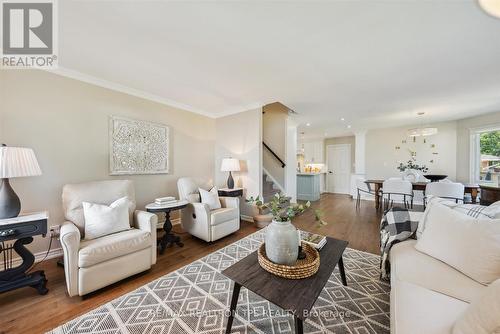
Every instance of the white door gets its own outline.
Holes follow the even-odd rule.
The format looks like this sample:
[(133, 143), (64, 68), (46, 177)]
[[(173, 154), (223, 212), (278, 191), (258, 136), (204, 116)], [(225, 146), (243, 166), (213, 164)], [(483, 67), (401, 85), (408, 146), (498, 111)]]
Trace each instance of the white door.
[(337, 145), (327, 145), (327, 163), (328, 167), (327, 176), (327, 186), (328, 192), (336, 193), (349, 194), (350, 192), (351, 159), (351, 149), (350, 144), (341, 144)]

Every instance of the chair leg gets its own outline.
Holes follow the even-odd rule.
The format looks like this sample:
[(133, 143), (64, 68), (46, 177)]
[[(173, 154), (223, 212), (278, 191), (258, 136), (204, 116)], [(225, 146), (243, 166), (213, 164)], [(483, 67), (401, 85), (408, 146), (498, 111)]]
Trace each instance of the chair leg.
[(357, 189), (357, 193), (356, 204), (356, 208), (359, 208), (360, 204), (360, 193), (359, 189)]

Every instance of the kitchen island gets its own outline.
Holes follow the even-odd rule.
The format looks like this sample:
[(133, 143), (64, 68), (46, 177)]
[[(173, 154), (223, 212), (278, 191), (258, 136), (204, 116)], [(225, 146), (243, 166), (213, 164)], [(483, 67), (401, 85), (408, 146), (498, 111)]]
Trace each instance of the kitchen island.
[(315, 201), (320, 199), (320, 179), (321, 173), (297, 173), (297, 199), (300, 200)]

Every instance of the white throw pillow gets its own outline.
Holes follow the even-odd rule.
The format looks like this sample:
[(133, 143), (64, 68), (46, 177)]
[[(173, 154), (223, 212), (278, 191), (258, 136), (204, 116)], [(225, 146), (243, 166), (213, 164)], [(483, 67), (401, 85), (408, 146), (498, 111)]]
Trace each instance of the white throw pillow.
[(464, 314), (458, 319), (453, 328), (452, 334), (468, 334), (472, 333), (477, 334), (496, 334), (500, 333), (500, 278), (486, 288), (479, 298), (475, 299), (467, 308)]
[(482, 219), (500, 219), (500, 201), (494, 203), (488, 206), (484, 206), (477, 204), (472, 204), (456, 203), (455, 201), (434, 196), (429, 196), (429, 199), (426, 208), (419, 222), (416, 234), (418, 240), (420, 238), (425, 228), (427, 221), (427, 214), (434, 204), (439, 203), (465, 215), (475, 218)]
[(85, 221), (85, 240), (89, 240), (93, 239), (114, 233), (130, 229), (128, 205), (129, 207), (129, 201), (127, 197), (122, 197), (109, 205), (95, 204), (97, 203), (82, 202)]
[(201, 203), (206, 204), (209, 206), (210, 210), (220, 209), (221, 205), (218, 194), (218, 191), (216, 187), (211, 187), (213, 188), (209, 191), (199, 188), (199, 190), (201, 198)]
[(457, 212), (439, 203), (435, 203), (427, 214), (426, 227), (415, 246), (417, 250), (444, 262), (482, 284), (489, 284), (500, 277), (500, 220), (492, 219), (476, 219)]

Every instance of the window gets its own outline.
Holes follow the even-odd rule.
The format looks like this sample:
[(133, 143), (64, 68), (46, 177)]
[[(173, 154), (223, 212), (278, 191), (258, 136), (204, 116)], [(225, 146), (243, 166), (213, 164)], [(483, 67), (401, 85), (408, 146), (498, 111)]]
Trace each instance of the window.
[(487, 129), (477, 130), (473, 132), (471, 140), (471, 179), (474, 183), (487, 184), (498, 186), (500, 179), (500, 127)]

